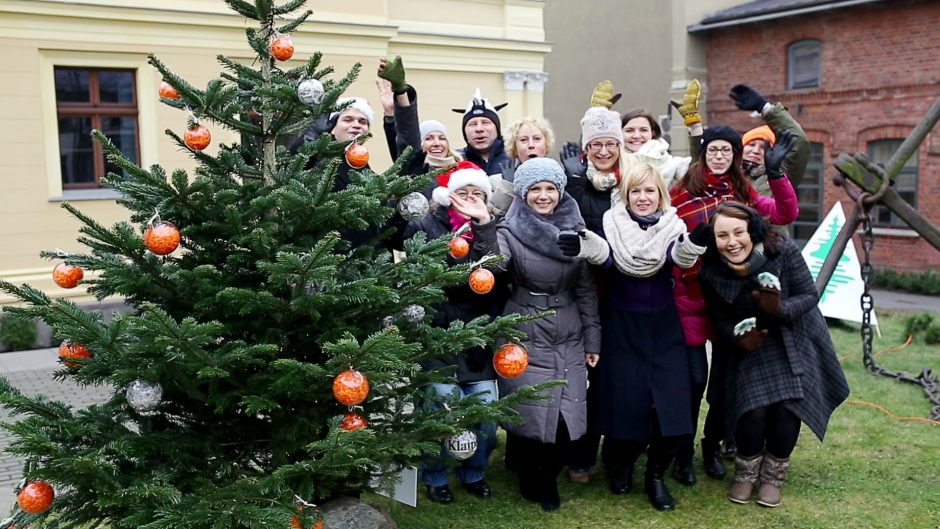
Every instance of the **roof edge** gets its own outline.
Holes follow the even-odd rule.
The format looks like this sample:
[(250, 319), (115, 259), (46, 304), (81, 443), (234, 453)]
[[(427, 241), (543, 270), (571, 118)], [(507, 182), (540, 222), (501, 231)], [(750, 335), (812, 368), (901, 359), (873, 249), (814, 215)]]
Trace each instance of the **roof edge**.
[(788, 9), (757, 15), (747, 16), (722, 20), (711, 23), (699, 23), (687, 26), (687, 33), (698, 33), (720, 28), (747, 24), (795, 16), (811, 13), (833, 10), (858, 5), (870, 4), (883, 1), (881, 0), (844, 0), (821, 5), (811, 6), (793, 9)]

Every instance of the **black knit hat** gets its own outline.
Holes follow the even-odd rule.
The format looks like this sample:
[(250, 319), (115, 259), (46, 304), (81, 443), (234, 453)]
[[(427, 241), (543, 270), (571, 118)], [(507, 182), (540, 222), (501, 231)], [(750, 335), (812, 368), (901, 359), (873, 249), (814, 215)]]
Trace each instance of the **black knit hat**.
[(716, 140), (724, 140), (730, 143), (733, 150), (737, 153), (741, 153), (743, 148), (742, 145), (742, 137), (736, 130), (729, 126), (725, 125), (716, 125), (706, 128), (701, 138), (701, 146), (700, 151), (704, 153), (709, 143)]
[(482, 97), (479, 88), (477, 88), (474, 95), (465, 109), (451, 109), (455, 112), (463, 114), (462, 125), (464, 139), (467, 140), (465, 130), (466, 125), (471, 119), (479, 117), (487, 118), (493, 122), (497, 130), (497, 136), (501, 135), (501, 124), (497, 111), (506, 106), (509, 103), (503, 103), (499, 105), (493, 106), (487, 99)]

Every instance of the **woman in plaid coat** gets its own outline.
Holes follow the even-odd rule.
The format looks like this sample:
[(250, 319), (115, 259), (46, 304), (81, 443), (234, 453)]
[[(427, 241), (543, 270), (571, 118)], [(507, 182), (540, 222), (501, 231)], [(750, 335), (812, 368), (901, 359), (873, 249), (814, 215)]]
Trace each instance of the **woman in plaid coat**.
[(761, 483), (757, 498), (759, 504), (773, 508), (780, 504), (780, 490), (790, 464), (790, 456), (798, 439), (801, 423), (806, 424), (822, 441), (831, 413), (848, 397), (849, 389), (823, 317), (817, 306), (818, 294), (814, 282), (797, 246), (791, 241), (769, 233), (768, 225), (758, 212), (741, 203), (727, 202), (719, 205), (711, 221), (715, 238), (701, 265), (700, 279), (714, 329), (723, 342), (735, 345), (728, 358), (726, 385), (726, 424), (736, 438), (735, 477), (728, 498), (735, 503), (748, 503), (758, 478)]

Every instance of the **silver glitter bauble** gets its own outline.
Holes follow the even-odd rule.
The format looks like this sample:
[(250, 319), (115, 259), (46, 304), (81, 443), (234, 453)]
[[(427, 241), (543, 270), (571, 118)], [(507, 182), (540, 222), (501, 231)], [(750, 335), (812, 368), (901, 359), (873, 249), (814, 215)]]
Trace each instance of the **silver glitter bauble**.
[(425, 316), (426, 312), (424, 307), (420, 305), (415, 304), (407, 306), (403, 309), (402, 314), (407, 321), (413, 323), (417, 323), (423, 320)]
[(154, 383), (140, 379), (131, 382), (128, 386), (126, 392), (126, 398), (130, 406), (135, 410), (140, 413), (152, 411), (158, 406), (162, 399), (163, 389), (159, 383)]
[(394, 317), (390, 315), (387, 316), (382, 319), (382, 328), (386, 328), (392, 326), (394, 323)]
[(477, 440), (477, 436), (472, 432), (466, 430), (449, 437), (445, 440), (445, 446), (447, 451), (450, 456), (457, 460), (466, 460), (473, 456), (477, 449), (478, 445)]
[(309, 78), (302, 81), (298, 84), (297, 91), (298, 97), (303, 103), (313, 105), (320, 104), (322, 101), (325, 93), (325, 89), (323, 85), (319, 80), (313, 78)]
[(426, 216), (429, 210), (429, 206), (428, 199), (422, 194), (418, 192), (413, 192), (401, 198), (398, 205), (398, 211), (402, 218), (408, 221), (420, 220)]

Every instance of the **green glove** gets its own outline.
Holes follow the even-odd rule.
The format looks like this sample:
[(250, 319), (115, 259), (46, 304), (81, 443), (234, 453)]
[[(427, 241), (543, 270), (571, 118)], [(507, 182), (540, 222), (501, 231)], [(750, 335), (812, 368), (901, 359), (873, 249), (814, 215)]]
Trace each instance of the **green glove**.
[(391, 83), (394, 94), (397, 95), (407, 92), (408, 85), (405, 80), (405, 70), (400, 56), (397, 56), (393, 59), (388, 60), (385, 68), (378, 73), (378, 77), (385, 79)]

